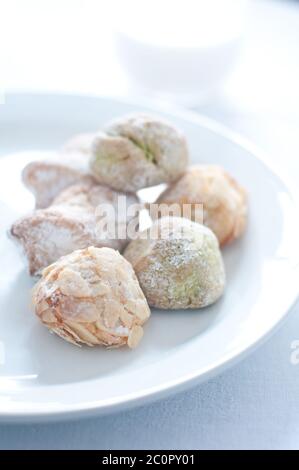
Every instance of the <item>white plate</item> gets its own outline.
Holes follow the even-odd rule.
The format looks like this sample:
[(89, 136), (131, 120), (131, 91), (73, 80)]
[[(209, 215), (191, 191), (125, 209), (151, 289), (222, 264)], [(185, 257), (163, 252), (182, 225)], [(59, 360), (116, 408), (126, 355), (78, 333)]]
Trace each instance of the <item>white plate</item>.
[[(1, 211), (0, 278), (0, 332), (2, 364), (0, 368), (0, 416), (2, 420), (47, 420), (80, 415), (94, 415), (139, 404), (184, 388), (218, 373), (242, 357), (272, 331), (286, 315), (298, 295), (298, 238), (295, 224), (298, 210), (286, 186), (240, 139), (213, 122), (194, 114), (169, 111), (142, 103), (132, 104), (116, 99), (51, 95), (22, 95), (8, 95), (5, 105), (0, 106), (0, 155), (8, 155), (0, 159), (0, 207)], [(133, 351), (77, 348), (50, 334), (31, 313), (29, 306), (29, 290), (33, 283), (27, 273), (21, 256), (13, 243), (7, 239), (5, 232), (14, 218), (32, 207), (32, 199), (20, 183), (20, 168), (29, 159), (28, 150), (54, 150), (73, 134), (97, 129), (110, 119), (132, 111), (155, 111), (168, 118), (186, 133), (190, 145), (192, 162), (215, 163), (225, 166), (248, 190), (250, 203), (249, 226), (244, 238), (224, 250), (228, 281), (225, 297), (213, 307), (200, 311), (154, 311), (145, 329), (145, 336), (139, 348)], [(21, 151), (28, 151), (19, 155), (11, 155)]]

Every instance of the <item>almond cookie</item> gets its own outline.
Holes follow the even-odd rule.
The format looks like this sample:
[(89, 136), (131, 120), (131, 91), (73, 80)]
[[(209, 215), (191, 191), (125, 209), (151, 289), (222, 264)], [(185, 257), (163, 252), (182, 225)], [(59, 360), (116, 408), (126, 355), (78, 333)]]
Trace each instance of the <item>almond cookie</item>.
[(225, 275), (224, 266), (217, 238), (209, 228), (184, 218), (170, 217), (163, 217), (155, 222), (151, 228), (140, 233), (137, 239), (131, 241), (125, 250), (124, 255), (128, 261), (132, 264), (148, 302), (151, 306), (163, 309), (177, 309), (200, 308), (213, 304), (222, 294), (225, 286)]
[(51, 160), (44, 160), (31, 162), (25, 167), (22, 173), (22, 180), (26, 187), (32, 192), (35, 197), (35, 204), (38, 209), (49, 207), (55, 198), (61, 191), (74, 184), (78, 183), (82, 183), (95, 181), (89, 173), (88, 162), (88, 158), (83, 154), (74, 154), (71, 156), (62, 154)]
[[(98, 247), (105, 246), (120, 250), (127, 244), (127, 236), (126, 229), (129, 222), (138, 224), (138, 214), (139, 208), (137, 196), (130, 194), (124, 194), (103, 186), (87, 183), (72, 186), (63, 191), (48, 208), (34, 211), (31, 215), (26, 216), (14, 223), (11, 229), (11, 235), (17, 239), (23, 246), (29, 262), (29, 268), (30, 274), (35, 275), (39, 274), (43, 268), (54, 262), (60, 257), (78, 249), (93, 245)], [(119, 206), (120, 196), (125, 207)], [(130, 211), (126, 211), (126, 207), (130, 207)]]
[(100, 248), (90, 247), (85, 249), (76, 251), (61, 258), (43, 271), (41, 278), (33, 290), (33, 303), (36, 315), (49, 329), (67, 341), (76, 345), (85, 344), (89, 346), (102, 345), (109, 347), (117, 347), (125, 345), (135, 349), (143, 335), (142, 325), (147, 321), (150, 315), (150, 310), (131, 265), (115, 250), (108, 248)]
[(90, 158), (90, 166), (92, 174), (99, 182), (119, 190), (130, 191), (134, 192), (140, 189), (162, 183), (175, 181), (182, 175), (187, 166), (188, 160), (188, 151), (185, 137), (173, 126), (157, 118), (140, 114), (125, 117), (112, 123), (105, 129), (105, 133), (100, 133), (94, 138), (92, 154)]
[(165, 190), (160, 196), (157, 201), (158, 204), (179, 204), (183, 211), (183, 204), (202, 204), (203, 214), (203, 223), (215, 233), (221, 246), (233, 241), (241, 236), (245, 230), (247, 218), (247, 199), (245, 190), (221, 167), (212, 165), (198, 165), (189, 167), (183, 176), (176, 182)]
[(88, 161), (90, 156), (93, 139), (95, 134), (89, 133), (76, 135), (72, 138), (64, 145), (59, 154), (50, 159), (32, 162), (25, 167), (22, 173), (22, 180), (26, 187), (32, 192), (35, 197), (36, 203), (36, 208), (45, 208), (51, 205), (54, 199), (61, 191), (74, 184), (94, 180), (90, 174)]

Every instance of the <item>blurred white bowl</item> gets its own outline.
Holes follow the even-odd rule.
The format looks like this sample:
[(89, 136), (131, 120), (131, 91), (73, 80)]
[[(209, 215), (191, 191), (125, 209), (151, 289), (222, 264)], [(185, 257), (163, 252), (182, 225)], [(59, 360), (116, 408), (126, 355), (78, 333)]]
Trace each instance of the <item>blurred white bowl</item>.
[(246, 1), (224, 0), (212, 0), (206, 1), (196, 0), (177, 0), (158, 2), (153, 1), (150, 8), (146, 9), (147, 2), (130, 0), (127, 8), (120, 13), (122, 20), (116, 32), (116, 47), (121, 64), (135, 87), (154, 92), (158, 96), (172, 99), (183, 104), (191, 104), (200, 101), (220, 84), (231, 70), (240, 50), (243, 28), (243, 23)]

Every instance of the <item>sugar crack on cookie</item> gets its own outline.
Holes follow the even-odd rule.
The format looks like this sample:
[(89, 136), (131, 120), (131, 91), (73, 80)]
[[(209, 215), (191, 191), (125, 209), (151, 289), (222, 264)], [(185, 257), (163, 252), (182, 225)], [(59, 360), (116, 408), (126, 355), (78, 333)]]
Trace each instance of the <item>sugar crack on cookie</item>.
[(105, 184), (119, 190), (132, 191), (155, 185), (174, 181), (182, 175), (188, 164), (188, 150), (186, 140), (181, 132), (165, 121), (154, 117), (141, 114), (127, 116), (116, 121), (107, 126), (104, 132), (98, 134), (94, 139), (90, 164), (91, 173), (100, 183)]

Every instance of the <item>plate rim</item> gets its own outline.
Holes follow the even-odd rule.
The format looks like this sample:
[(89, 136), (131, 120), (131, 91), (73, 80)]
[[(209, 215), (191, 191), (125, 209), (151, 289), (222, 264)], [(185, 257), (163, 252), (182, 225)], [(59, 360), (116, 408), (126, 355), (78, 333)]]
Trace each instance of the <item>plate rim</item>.
[[(0, 422), (28, 422), (65, 420), (111, 413), (143, 405), (184, 390), (209, 379), (228, 369), (242, 360), (256, 349), (275, 333), (288, 317), (299, 297), (299, 285), (297, 290), (289, 301), (279, 319), (265, 332), (260, 333), (255, 340), (244, 343), (238, 349), (233, 351), (211, 365), (202, 374), (194, 373), (148, 388), (144, 388), (139, 391), (110, 400), (103, 404), (103, 398), (97, 402), (90, 402), (75, 404), (69, 406), (58, 404), (56, 409), (29, 409), (5, 410), (5, 405), (0, 407)], [(38, 98), (42, 100), (45, 97), (80, 99), (88, 99), (120, 102), (127, 105), (144, 106), (155, 112), (162, 112), (206, 128), (242, 148), (263, 164), (266, 169), (286, 187), (288, 194), (296, 208), (298, 201), (298, 196), (293, 185), (285, 176), (279, 175), (272, 164), (268, 160), (265, 153), (249, 140), (215, 120), (193, 111), (182, 109), (173, 105), (166, 104), (153, 99), (117, 96), (105, 96), (84, 93), (42, 92), (6, 92), (6, 98), (13, 97)], [(60, 386), (65, 387), (62, 383)]]

